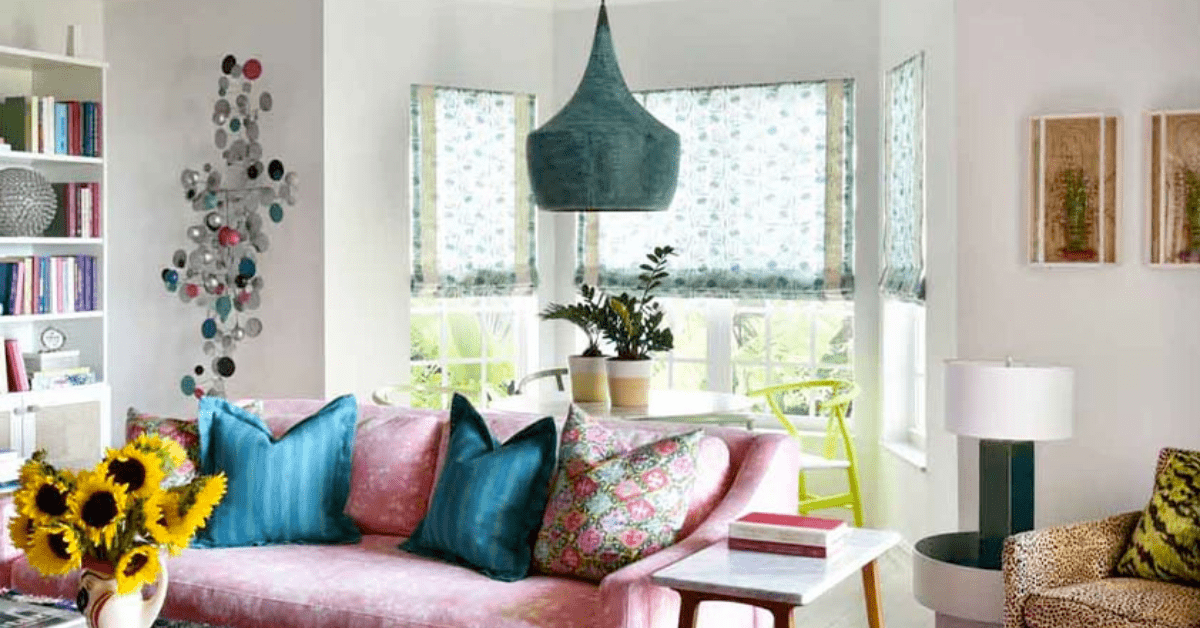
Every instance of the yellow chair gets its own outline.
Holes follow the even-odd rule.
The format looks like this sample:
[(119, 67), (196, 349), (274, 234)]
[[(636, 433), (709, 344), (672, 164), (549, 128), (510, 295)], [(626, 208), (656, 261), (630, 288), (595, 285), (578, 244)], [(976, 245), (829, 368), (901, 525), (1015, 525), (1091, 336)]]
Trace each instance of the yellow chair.
[[(858, 388), (854, 383), (841, 380), (813, 380), (777, 385), (750, 392), (749, 396), (761, 396), (765, 398), (772, 412), (789, 433), (801, 446), (799, 484), (799, 513), (804, 514), (817, 510), (840, 507), (849, 508), (853, 514), (855, 526), (861, 527), (863, 523), (863, 511), (854, 443), (846, 424), (853, 399), (858, 395)], [(824, 448), (820, 455), (804, 452), (804, 434), (794, 426), (784, 413), (779, 399), (782, 395), (793, 392), (812, 393), (821, 393), (829, 396), (817, 402), (817, 414), (828, 414), (828, 419), (824, 435)], [(807, 491), (805, 472), (826, 469), (844, 469), (847, 474), (848, 492), (831, 495), (818, 495)], [(837, 441), (840, 437), (845, 458), (837, 458)]]

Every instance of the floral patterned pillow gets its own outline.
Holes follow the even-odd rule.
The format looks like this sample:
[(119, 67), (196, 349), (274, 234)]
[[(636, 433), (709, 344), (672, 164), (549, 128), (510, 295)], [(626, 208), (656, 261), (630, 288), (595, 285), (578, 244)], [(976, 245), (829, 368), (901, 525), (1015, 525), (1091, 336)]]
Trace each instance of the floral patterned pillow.
[(631, 449), (623, 448), (621, 434), (572, 407), (562, 432), (558, 466), (549, 501), (534, 548), (534, 564), (544, 572), (598, 581), (608, 574), (674, 543), (684, 521), (695, 476), (697, 450), (702, 436), (700, 430), (666, 437)]
[(197, 424), (194, 420), (189, 420), (156, 416), (143, 413), (132, 407), (127, 411), (126, 440), (131, 441), (142, 435), (155, 436), (175, 441), (183, 447), (187, 454), (187, 459), (180, 465), (170, 470), (164, 479), (162, 485), (167, 488), (188, 483), (195, 477), (198, 468), (200, 440)]

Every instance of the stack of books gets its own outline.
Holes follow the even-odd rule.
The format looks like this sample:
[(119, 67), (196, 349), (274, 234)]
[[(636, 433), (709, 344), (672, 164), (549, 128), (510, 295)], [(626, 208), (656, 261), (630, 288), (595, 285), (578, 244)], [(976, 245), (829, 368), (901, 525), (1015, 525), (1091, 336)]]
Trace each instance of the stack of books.
[(730, 523), (728, 545), (731, 550), (755, 551), (818, 558), (828, 558), (836, 554), (844, 544), (851, 528), (845, 522), (840, 520), (796, 515), (754, 512), (746, 515)]
[(101, 108), (99, 103), (88, 101), (58, 101), (52, 96), (13, 96), (4, 99), (0, 107), (0, 133), (6, 138), (14, 150), (36, 153), (99, 157), (101, 153)]
[(19, 479), (20, 469), (26, 460), (18, 452), (14, 450), (5, 449), (0, 451), (0, 493), (4, 493), (16, 490), (19, 486)]
[(24, 355), (25, 368), (30, 378), (31, 391), (48, 390), (92, 384), (96, 382), (94, 372), (88, 367), (79, 365), (79, 350), (56, 350)]
[(100, 186), (100, 182), (70, 182), (51, 184), (58, 198), (59, 210), (56, 214), (55, 219), (47, 229), (46, 235), (65, 237), (100, 237), (100, 218), (102, 214)]

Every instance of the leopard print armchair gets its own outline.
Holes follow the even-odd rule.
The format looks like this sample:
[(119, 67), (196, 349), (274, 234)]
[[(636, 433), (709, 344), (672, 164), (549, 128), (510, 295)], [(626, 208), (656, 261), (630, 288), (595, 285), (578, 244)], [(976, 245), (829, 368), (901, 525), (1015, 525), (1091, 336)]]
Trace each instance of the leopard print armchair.
[[(1003, 554), (1003, 571), (1005, 590), (1005, 628), (1079, 628), (1090, 627), (1123, 628), (1162, 626), (1170, 628), (1200, 628), (1200, 589), (1180, 585), (1128, 577), (1113, 577), (1114, 570), (1141, 515), (1141, 510), (1095, 521), (1035, 530), (1010, 536), (1005, 543)], [(1159, 467), (1163, 466), (1170, 449), (1160, 452)]]

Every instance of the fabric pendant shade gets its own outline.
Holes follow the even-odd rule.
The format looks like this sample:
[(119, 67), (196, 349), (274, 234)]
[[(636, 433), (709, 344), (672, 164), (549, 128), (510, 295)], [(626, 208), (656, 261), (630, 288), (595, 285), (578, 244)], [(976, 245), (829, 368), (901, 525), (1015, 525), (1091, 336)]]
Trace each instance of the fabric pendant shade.
[(549, 211), (659, 211), (668, 209), (675, 192), (680, 160), (680, 140), (678, 134), (660, 122), (637, 102), (626, 86), (617, 63), (605, 6), (602, 1), (589, 62), (577, 90), (565, 107), (527, 138), (527, 161), (535, 201), (541, 209)]

